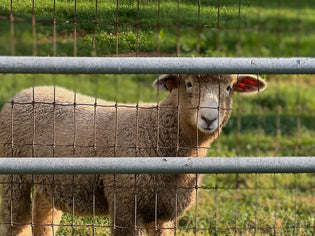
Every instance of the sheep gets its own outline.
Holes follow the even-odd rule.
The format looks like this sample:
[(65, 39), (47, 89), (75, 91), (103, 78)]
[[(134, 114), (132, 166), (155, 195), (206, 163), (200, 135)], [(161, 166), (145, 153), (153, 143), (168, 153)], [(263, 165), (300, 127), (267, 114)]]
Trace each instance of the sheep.
[[(3, 108), (0, 114), (0, 156), (5, 157), (118, 157), (132, 156), (145, 157), (205, 157), (210, 145), (218, 136), (231, 115), (233, 92), (252, 94), (266, 89), (267, 83), (256, 75), (223, 75), (213, 74), (199, 75), (187, 74), (185, 75), (162, 75), (154, 81), (153, 86), (159, 90), (169, 91), (167, 98), (158, 104), (141, 104), (136, 108), (100, 100), (95, 104), (94, 98), (74, 93), (62, 88), (45, 86), (27, 89), (14, 96)], [(52, 235), (60, 221), (63, 212), (81, 216), (109, 215), (112, 223), (112, 235), (141, 235), (146, 232), (150, 235), (173, 235), (176, 221), (191, 204), (194, 200), (197, 175), (191, 174), (159, 174), (117, 175), (103, 174), (99, 175), (1, 175), (2, 188), (1, 215), (1, 235)]]

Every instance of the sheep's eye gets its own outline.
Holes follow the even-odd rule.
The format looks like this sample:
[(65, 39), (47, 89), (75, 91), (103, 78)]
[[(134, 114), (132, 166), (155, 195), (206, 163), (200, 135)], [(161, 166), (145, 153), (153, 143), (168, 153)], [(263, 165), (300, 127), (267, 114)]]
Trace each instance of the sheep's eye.
[(187, 82), (186, 84), (187, 88), (191, 88), (192, 87), (192, 83), (191, 82)]
[(230, 84), (226, 89), (228, 93), (229, 91), (230, 93), (231, 88)]

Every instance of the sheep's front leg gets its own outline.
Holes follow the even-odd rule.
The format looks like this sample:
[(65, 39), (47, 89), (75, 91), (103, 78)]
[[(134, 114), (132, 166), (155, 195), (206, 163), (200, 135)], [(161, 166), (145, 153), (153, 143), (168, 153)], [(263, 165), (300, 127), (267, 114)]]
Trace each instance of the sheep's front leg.
[[(136, 236), (143, 235), (142, 224), (142, 220), (139, 215), (135, 219), (135, 198), (133, 194), (126, 192), (126, 189), (122, 188), (123, 189), (115, 189), (117, 190), (110, 193), (112, 194), (107, 195), (109, 200), (109, 208), (111, 220), (112, 228), (112, 236)], [(137, 224), (138, 228), (134, 225)]]
[(41, 195), (40, 193), (36, 192), (35, 194), (33, 208), (33, 223), (34, 221), (33, 234), (35, 236), (41, 236), (50, 235), (48, 236), (54, 235), (54, 234), (57, 230), (63, 213), (59, 210), (57, 210), (53, 207), (52, 202)]
[(131, 207), (127, 205), (124, 206), (120, 205), (111, 207), (110, 208), (111, 221), (113, 226), (112, 231), (112, 235), (115, 236), (122, 236), (137, 235), (141, 235), (141, 232), (136, 229), (134, 223), (135, 223), (134, 210), (130, 209)]
[(157, 226), (155, 223), (155, 222), (150, 223), (145, 225), (145, 227), (149, 236), (168, 236), (175, 235), (175, 226), (174, 221), (169, 221), (167, 222), (158, 222)]

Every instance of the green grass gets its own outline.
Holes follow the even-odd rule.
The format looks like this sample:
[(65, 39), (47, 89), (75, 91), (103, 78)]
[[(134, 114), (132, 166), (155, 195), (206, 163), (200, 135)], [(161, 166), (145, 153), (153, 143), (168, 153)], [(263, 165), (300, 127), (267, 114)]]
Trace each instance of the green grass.
[[(128, 55), (137, 51), (151, 55), (156, 55), (158, 39), (162, 55), (199, 56), (263, 56), (270, 57), (315, 56), (315, 13), (315, 0), (291, 1), (262, 1), (242, 0), (239, 19), (238, 1), (230, 0), (220, 1), (220, 25), (218, 25), (218, 0), (202, 0), (199, 21), (202, 28), (198, 34), (198, 1), (188, 0), (181, 0), (178, 12), (178, 1), (160, 1), (159, 23), (158, 21), (157, 1), (142, 0), (137, 11), (137, 0), (119, 0), (117, 35), (116, 31), (116, 9), (115, 0), (98, 1), (97, 26), (95, 30), (95, 49), (97, 56), (110, 56), (116, 53), (116, 40), (118, 39), (118, 53)], [(315, 214), (314, 175), (308, 174), (248, 174), (206, 175), (202, 185), (198, 190), (198, 201), (192, 209), (186, 212), (180, 220), (178, 234), (183, 235), (226, 235), (230, 234), (241, 235), (293, 235), (313, 235)], [(210, 148), (208, 156), (315, 156), (315, 81), (314, 75), (266, 75), (270, 87), (263, 93), (252, 97), (236, 96), (232, 116), (219, 139)], [(156, 95), (150, 84), (157, 75), (26, 75), (0, 74), (0, 107), (12, 96), (23, 88), (40, 85), (57, 85), (99, 98), (121, 102), (154, 102), (164, 98), (165, 94)], [(0, 55), (24, 55), (53, 56), (53, 1), (44, 0), (35, 2), (36, 34), (33, 35), (32, 21), (32, 0), (13, 1), (14, 27), (14, 37), (11, 38), (9, 17), (10, 13), (10, 1), (0, 0)], [(74, 54), (73, 26), (74, 12), (74, 1), (56, 0), (56, 56), (70, 56)], [(94, 56), (93, 46), (95, 10), (95, 1), (77, 1), (77, 56)], [(106, 217), (84, 218), (65, 215), (61, 224), (68, 225), (60, 228), (58, 235), (93, 235), (93, 223), (95, 235), (109, 235), (110, 221)], [(33, 36), (36, 38), (36, 49), (33, 43)], [(177, 41), (179, 41), (179, 51), (177, 51)], [(137, 15), (139, 25), (137, 29)]]
[[(198, 21), (198, 6), (195, 1), (181, 1), (178, 11), (177, 1), (161, 1), (159, 15), (157, 9), (158, 5), (156, 1), (141, 1), (138, 12), (137, 7), (137, 1), (119, 1), (118, 14), (118, 34), (116, 35), (116, 7), (115, 1), (106, 0), (98, 2), (97, 22), (101, 23), (97, 25), (95, 34), (97, 55), (102, 56), (116, 54), (116, 36), (119, 42), (118, 53), (128, 53), (137, 51), (137, 43), (139, 52), (150, 52), (158, 50), (155, 41), (159, 39), (161, 52), (172, 55), (176, 54), (176, 41), (180, 41), (179, 54), (183, 56), (197, 55), (204, 56), (212, 56), (217, 55), (217, 45), (221, 47), (220, 56), (236, 56), (237, 42), (241, 42), (241, 56), (288, 56), (297, 55), (297, 47), (302, 56), (314, 56), (315, 52), (313, 43), (315, 18), (314, 9), (310, 7), (314, 5), (315, 1), (300, 1), (299, 5), (295, 2), (282, 4), (279, 11), (278, 4), (271, 1), (262, 1), (260, 8), (257, 2), (249, 1), (242, 1), (239, 19), (238, 1), (227, 0), (220, 3), (220, 23), (218, 23), (217, 1), (209, 0), (201, 1), (199, 24), (202, 28), (200, 34), (197, 29)], [(56, 20), (61, 22), (56, 24), (57, 34), (57, 56), (73, 55), (74, 1), (56, 1)], [(77, 42), (78, 56), (88, 56), (93, 55), (92, 39), (95, 26), (95, 1), (78, 1), (76, 16), (78, 23), (76, 27), (78, 34)], [(15, 37), (16, 55), (31, 55), (33, 42), (31, 18), (32, 14), (32, 0), (22, 0), (17, 3), (13, 2), (13, 16), (25, 18), (25, 21), (15, 20)], [(52, 45), (53, 35), (52, 19), (53, 15), (53, 1), (44, 0), (36, 2), (35, 11), (37, 21), (36, 25), (37, 55), (44, 56), (53, 55)], [(0, 55), (10, 55), (10, 25), (8, 20), (0, 20), (0, 43), (7, 46), (0, 48)], [(10, 1), (2, 1), (0, 7), (0, 16), (10, 16)], [(196, 51), (197, 44), (200, 44), (200, 53)], [(139, 22), (139, 31), (136, 29)], [(296, 43), (299, 36), (300, 42)], [(159, 23), (160, 28), (156, 28)]]

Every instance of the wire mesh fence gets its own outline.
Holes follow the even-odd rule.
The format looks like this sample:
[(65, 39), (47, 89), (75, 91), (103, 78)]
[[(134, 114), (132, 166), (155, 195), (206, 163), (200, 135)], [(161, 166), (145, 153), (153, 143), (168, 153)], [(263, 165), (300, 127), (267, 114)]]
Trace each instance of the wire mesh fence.
[[(314, 75), (260, 75), (269, 82), (266, 91), (247, 98), (235, 93), (233, 111), (227, 103), (222, 105), (228, 86), (225, 82), (226, 75), (212, 75), (217, 77), (214, 88), (218, 101), (210, 104), (201, 105), (203, 88), (197, 91), (198, 101), (194, 106), (183, 107), (179, 95), (176, 103), (167, 108), (159, 105), (170, 93), (162, 91), (175, 84), (167, 84), (154, 91), (150, 84), (159, 76), (147, 74), (111, 75), (103, 74), (94, 75), (12, 74), (0, 74), (0, 105), (8, 110), (1, 115), (1, 157), (62, 157), (106, 156), (118, 157), (128, 152), (130, 156), (192, 156), (205, 154), (210, 157), (263, 156), (315, 156), (314, 127)], [(291, 174), (236, 174), (180, 175), (145, 175), (141, 174), (117, 175), (5, 175), (1, 176), (1, 234), (16, 235), (20, 229), (26, 235), (44, 235), (45, 231), (59, 235), (132, 235), (146, 232), (151, 235), (162, 233), (185, 235), (313, 235), (315, 231), (314, 174), (299, 173)], [(37, 1), (33, 0), (7, 1), (0, 0), (0, 56), (58, 56), (88, 57), (183, 57), (314, 57), (314, 27), (315, 20), (314, 1), (253, 1), (211, 0), (151, 1), (147, 0), (87, 1), (71, 0)], [(179, 111), (196, 111), (196, 118), (210, 126), (209, 120), (200, 118), (206, 108), (217, 113), (219, 121), (228, 111), (233, 113), (217, 139), (210, 145), (202, 145), (202, 132), (195, 121), (192, 133), (194, 145), (183, 145), (181, 121), (184, 117)], [(166, 141), (159, 135), (172, 129), (163, 127), (163, 114), (164, 109), (175, 111), (174, 136)], [(152, 118), (157, 131), (151, 138), (144, 134), (148, 124), (142, 118), (149, 113), (154, 114)], [(189, 89), (192, 82), (205, 83), (204, 75), (196, 74), (193, 81), (187, 81), (186, 75), (176, 75), (182, 85)], [(97, 135), (110, 126), (109, 141), (105, 142)], [(110, 120), (97, 120), (104, 114), (113, 114)], [(128, 127), (131, 123), (134, 136), (128, 137)], [(25, 88), (29, 88), (27, 93), (12, 97)], [(13, 65), (20, 69), (24, 66), (18, 63)], [(256, 82), (259, 77), (256, 73), (253, 77)], [(236, 85), (242, 75), (237, 75)], [(0, 71), (5, 67), (0, 62)], [(47, 109), (47, 113), (41, 113), (42, 109)], [(124, 119), (125, 114), (131, 114), (128, 118)]]

